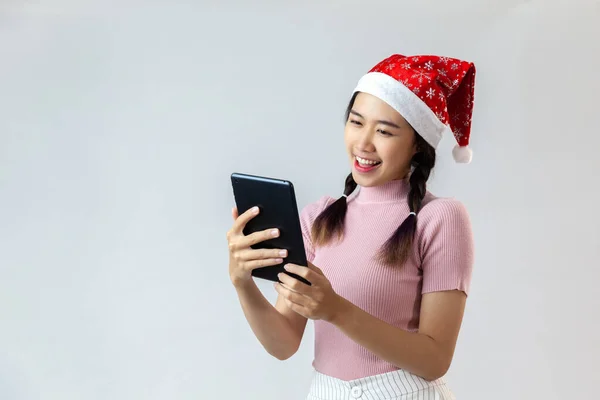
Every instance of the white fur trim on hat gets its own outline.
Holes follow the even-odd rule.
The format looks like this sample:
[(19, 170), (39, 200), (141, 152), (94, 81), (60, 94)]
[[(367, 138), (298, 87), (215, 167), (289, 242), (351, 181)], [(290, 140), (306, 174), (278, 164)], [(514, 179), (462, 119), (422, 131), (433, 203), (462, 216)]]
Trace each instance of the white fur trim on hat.
[(451, 128), (440, 121), (435, 114), (423, 100), (400, 82), (386, 74), (378, 72), (369, 72), (360, 79), (354, 91), (358, 91), (370, 94), (379, 98), (388, 104), (402, 115), (407, 122), (434, 148), (438, 148), (437, 147), (444, 134), (453, 135)]

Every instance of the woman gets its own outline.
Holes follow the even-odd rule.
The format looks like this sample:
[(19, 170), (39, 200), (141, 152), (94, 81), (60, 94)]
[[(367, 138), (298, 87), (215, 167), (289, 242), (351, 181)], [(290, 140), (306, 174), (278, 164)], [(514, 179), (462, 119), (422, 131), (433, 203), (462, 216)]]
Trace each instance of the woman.
[(435, 164), (437, 146), (443, 134), (453, 134), (458, 143), (453, 153), (457, 162), (470, 162), (471, 154), (468, 148), (473, 102), (475, 68), (472, 63), (446, 57), (428, 56), (406, 56), (395, 54), (381, 61), (359, 80), (346, 112), (345, 141), (351, 167), (343, 195), (337, 199), (325, 196), (301, 210), (301, 221), (308, 260), (308, 266), (286, 265), (286, 270), (299, 275), (311, 282), (309, 286), (283, 273), (275, 285), (279, 297), (274, 308), (263, 296), (251, 278), (251, 269), (281, 263), (286, 252), (252, 250), (250, 246), (273, 236), (270, 230), (244, 237), (242, 228), (254, 215), (251, 210), (239, 216), (233, 209), (234, 224), (228, 235), (230, 254), (229, 272), (249, 324), (267, 351), (280, 360), (287, 359), (298, 350), (308, 318), (315, 321), (315, 341), (314, 376), (308, 399), (341, 399), (354, 398), (377, 399), (454, 399), (443, 378), (451, 364), (469, 290), (473, 261), (473, 239), (468, 213), (459, 201), (436, 197), (426, 190), (426, 183)]

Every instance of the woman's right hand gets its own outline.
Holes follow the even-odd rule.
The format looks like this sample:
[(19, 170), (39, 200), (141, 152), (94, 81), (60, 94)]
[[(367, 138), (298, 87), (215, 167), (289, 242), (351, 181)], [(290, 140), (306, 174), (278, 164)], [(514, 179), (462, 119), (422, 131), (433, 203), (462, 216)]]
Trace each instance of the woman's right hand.
[(232, 216), (234, 220), (233, 226), (227, 233), (227, 238), (229, 246), (229, 270), (230, 278), (233, 284), (237, 285), (246, 283), (252, 279), (251, 271), (257, 268), (280, 264), (287, 255), (287, 251), (280, 249), (254, 249), (249, 246), (280, 236), (278, 229), (269, 229), (253, 233), (249, 235), (244, 235), (243, 231), (247, 223), (259, 213), (258, 207), (251, 208), (239, 216), (236, 206), (232, 210)]

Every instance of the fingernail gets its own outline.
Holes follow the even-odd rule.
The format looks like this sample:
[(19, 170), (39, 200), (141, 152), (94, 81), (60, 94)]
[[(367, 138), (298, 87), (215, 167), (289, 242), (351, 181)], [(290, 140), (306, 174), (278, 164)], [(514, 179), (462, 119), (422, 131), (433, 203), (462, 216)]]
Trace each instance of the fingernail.
[(284, 265), (284, 269), (287, 270), (289, 270), (289, 264), (285, 264), (287, 265)]
[(253, 207), (252, 209), (252, 213), (254, 214), (258, 214), (259, 210), (259, 208), (257, 207)]
[(271, 235), (274, 237), (277, 237), (279, 235), (279, 231), (276, 229), (275, 229), (271, 231)]
[(283, 259), (279, 258), (277, 258), (276, 261), (278, 263), (282, 263), (283, 261)]
[(283, 250), (279, 252), (279, 255), (283, 257), (286, 257), (287, 255), (287, 250)]

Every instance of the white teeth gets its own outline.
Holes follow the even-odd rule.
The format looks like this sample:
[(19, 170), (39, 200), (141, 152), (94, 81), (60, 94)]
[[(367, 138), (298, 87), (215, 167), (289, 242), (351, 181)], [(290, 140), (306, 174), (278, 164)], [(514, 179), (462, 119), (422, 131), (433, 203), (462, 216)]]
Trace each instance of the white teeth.
[(375, 161), (364, 159), (360, 157), (356, 156), (357, 161), (362, 165), (375, 165), (380, 163), (380, 161)]

